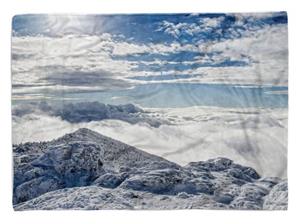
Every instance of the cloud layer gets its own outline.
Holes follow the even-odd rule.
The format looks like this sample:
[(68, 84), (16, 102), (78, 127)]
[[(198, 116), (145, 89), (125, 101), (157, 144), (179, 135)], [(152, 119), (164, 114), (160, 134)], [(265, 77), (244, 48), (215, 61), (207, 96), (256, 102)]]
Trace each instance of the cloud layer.
[(184, 165), (192, 161), (205, 160), (211, 158), (222, 156), (230, 158), (242, 164), (253, 167), (263, 176), (277, 176), (285, 177), (287, 166), (287, 109), (263, 109), (255, 108), (249, 109), (206, 107), (188, 107), (190, 108), (166, 109), (148, 109), (149, 116), (154, 117), (159, 120), (163, 120), (168, 122), (156, 127), (151, 126), (147, 122), (129, 123), (124, 121), (107, 119), (99, 121), (73, 123), (56, 116), (51, 116), (39, 113), (27, 113), (26, 115), (13, 117), (13, 142), (17, 143), (31, 141), (40, 141), (51, 140), (78, 129), (84, 127), (94, 130), (100, 133), (119, 140), (154, 154), (161, 156), (178, 163)]
[[(286, 13), (264, 13), (260, 14), (207, 14), (191, 15), (187, 14), (173, 15), (83, 16), (53, 16), (39, 15), (18, 16), (14, 18), (13, 27), (12, 50), (12, 70), (13, 94), (25, 95), (35, 93), (41, 93), (45, 94), (57, 91), (78, 91), (82, 89), (93, 91), (101, 91), (113, 89), (125, 89), (137, 85), (148, 83), (147, 79), (132, 79), (132, 77), (145, 77), (179, 75), (190, 75), (190, 78), (185, 78), (184, 82), (268, 85), (280, 85), (287, 86), (288, 80), (287, 17)], [(156, 78), (156, 82), (162, 81)]]
[(15, 119), (19, 119), (23, 117), (29, 116), (49, 116), (58, 117), (63, 120), (73, 124), (80, 123), (105, 120), (109, 119), (120, 120), (133, 124), (140, 122), (146, 123), (154, 127), (159, 127), (163, 123), (167, 123), (162, 120), (149, 116), (146, 112), (132, 104), (118, 105), (113, 105), (105, 104), (97, 102), (89, 102), (67, 103), (53, 104), (51, 105), (45, 102), (38, 103), (34, 103), (22, 104), (14, 106), (12, 110), (12, 114)]

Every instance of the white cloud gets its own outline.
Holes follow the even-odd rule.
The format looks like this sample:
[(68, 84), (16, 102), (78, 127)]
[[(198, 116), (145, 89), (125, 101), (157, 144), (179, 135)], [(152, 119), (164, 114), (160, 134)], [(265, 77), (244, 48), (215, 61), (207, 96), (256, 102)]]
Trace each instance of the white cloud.
[(151, 109), (151, 115), (161, 118), (166, 119), (172, 123), (171, 125), (162, 125), (157, 129), (145, 123), (131, 124), (117, 120), (106, 120), (98, 122), (71, 124), (56, 117), (30, 114), (21, 118), (17, 117), (13, 117), (13, 142), (16, 143), (30, 141), (51, 140), (61, 136), (66, 133), (74, 131), (81, 127), (86, 127), (144, 150), (157, 155), (162, 156), (170, 160), (184, 165), (191, 161), (205, 160), (210, 158), (222, 156), (230, 158), (239, 163), (253, 167), (264, 176), (286, 176), (287, 132), (287, 109), (245, 109), (202, 107), (192, 107), (188, 108), (168, 109)]
[(283, 12), (260, 12), (250, 13), (244, 12), (242, 13), (231, 13), (227, 14), (230, 15), (234, 16), (238, 18), (255, 19), (259, 19), (270, 18), (275, 16), (282, 15), (285, 13)]
[[(205, 83), (215, 83), (238, 84), (269, 85), (277, 85), (288, 86), (288, 38), (287, 27), (284, 23), (283, 25), (271, 26), (266, 26), (265, 28), (258, 31), (250, 31), (245, 36), (245, 37), (220, 41), (214, 41), (198, 44), (198, 48), (200, 52), (206, 53), (204, 56), (198, 56), (194, 62), (181, 62), (182, 64), (203, 63), (220, 63), (226, 59), (239, 61), (243, 61), (249, 64), (248, 66), (237, 66), (205, 67), (199, 67), (195, 69), (191, 69), (187, 68), (184, 72), (185, 74), (198, 75), (189, 79), (185, 79), (184, 82)], [(182, 74), (184, 71), (169, 70), (163, 73), (166, 74)], [(222, 52), (220, 53), (207, 58), (207, 53)], [(181, 82), (181, 80), (173, 80), (171, 81), (162, 81), (165, 82)], [(151, 75), (162, 75), (159, 73), (154, 73)], [(153, 82), (161, 82), (159, 81), (150, 81)]]
[[(226, 80), (240, 83), (241, 82), (247, 82), (259, 84), (288, 85), (288, 44), (287, 25), (279, 25), (277, 26), (268, 26), (261, 30), (257, 31), (253, 34), (242, 38), (235, 39), (219, 42), (206, 46), (206, 50), (211, 51), (222, 51), (222, 57), (234, 58), (238, 58), (242, 55), (246, 55), (250, 56), (253, 62), (250, 67), (222, 68), (223, 71), (214, 71), (217, 69), (212, 69), (212, 75), (215, 75)], [(198, 72), (202, 72), (200, 68)], [(229, 70), (229, 74), (226, 70)], [(239, 75), (235, 74), (239, 72)]]
[(225, 17), (221, 16), (220, 17), (210, 18), (208, 17), (199, 19), (198, 22), (190, 23), (174, 23), (167, 21), (163, 21), (160, 23), (160, 27), (155, 31), (162, 31), (173, 36), (173, 37), (178, 38), (183, 34), (187, 34), (191, 36), (193, 36), (201, 32), (204, 32), (214, 28), (218, 27), (224, 19), (224, 18)]
[[(17, 92), (35, 91), (41, 89), (57, 89), (62, 88), (83, 89), (79, 87), (65, 87), (63, 83), (52, 87), (47, 85), (47, 77), (53, 73), (58, 74), (76, 72), (88, 72), (99, 73), (100, 77), (106, 70), (115, 79), (123, 80), (127, 77), (140, 75), (145, 76), (146, 72), (142, 70), (137, 70), (139, 63), (163, 65), (167, 63), (175, 64), (177, 62), (158, 60), (151, 62), (120, 60), (114, 60), (111, 56), (123, 56), (146, 53), (166, 55), (182, 51), (187, 51), (207, 53), (202, 56), (197, 57), (195, 62), (187, 61), (180, 62), (184, 65), (192, 65), (194, 63), (220, 63), (226, 59), (249, 62), (250, 66), (240, 67), (236, 66), (224, 67), (200, 67), (192, 70), (187, 66), (184, 71), (168, 70), (163, 74), (192, 74), (201, 76), (185, 79), (185, 81), (204, 83), (221, 83), (267, 85), (288, 85), (288, 43), (287, 26), (283, 25), (266, 26), (260, 30), (246, 32), (244, 37), (229, 40), (202, 42), (195, 44), (181, 44), (174, 42), (170, 44), (158, 43), (141, 44), (124, 41), (116, 41), (113, 35), (107, 34), (88, 36), (90, 35), (66, 35), (61, 37), (29, 36), (12, 38), (12, 78), (13, 84), (28, 85), (34, 85), (38, 87), (15, 87), (13, 91)], [(212, 27), (221, 21), (223, 17), (212, 19), (205, 19), (205, 23)], [(161, 72), (147, 71), (148, 75), (161, 75)], [(180, 23), (176, 28), (184, 29), (188, 24)], [(211, 56), (206, 55), (217, 51), (222, 53)], [(126, 80), (132, 83), (146, 83), (140, 81)], [(188, 25), (191, 32), (196, 26)], [(91, 86), (91, 90), (96, 88)]]
[(121, 79), (125, 76), (135, 76), (141, 72), (132, 70), (137, 67), (137, 62), (132, 62), (125, 60), (113, 60), (111, 56), (125, 56), (130, 54), (149, 53), (167, 54), (179, 51), (197, 51), (197, 47), (189, 44), (185, 45), (181, 45), (177, 43), (173, 43), (168, 45), (164, 44), (136, 44), (123, 41), (115, 41), (113, 37), (109, 34), (104, 34), (99, 36), (69, 35), (61, 37), (28, 36), (24, 37), (12, 37), (12, 75), (13, 84), (48, 84), (40, 80), (46, 78), (49, 74), (53, 73), (57, 74), (67, 72), (96, 72), (103, 71), (107, 71), (116, 77)]
[(219, 16), (221, 17), (209, 18), (209, 17), (201, 19), (200, 21), (201, 23), (201, 27), (216, 27), (220, 25), (220, 24), (224, 19), (224, 17), (223, 16)]

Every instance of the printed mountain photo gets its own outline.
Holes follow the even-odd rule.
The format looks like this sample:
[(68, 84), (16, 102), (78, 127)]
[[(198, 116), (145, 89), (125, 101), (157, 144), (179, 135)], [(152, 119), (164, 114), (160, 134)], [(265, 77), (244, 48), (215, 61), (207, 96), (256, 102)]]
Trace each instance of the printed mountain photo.
[(288, 204), (287, 157), (288, 109), (288, 32), (286, 12), (265, 12), (267, 13), (167, 14), (63, 15), (31, 14), (14, 16), (12, 23), (12, 98), (13, 206), (16, 211), (33, 210), (52, 210), (155, 209), (287, 210)]

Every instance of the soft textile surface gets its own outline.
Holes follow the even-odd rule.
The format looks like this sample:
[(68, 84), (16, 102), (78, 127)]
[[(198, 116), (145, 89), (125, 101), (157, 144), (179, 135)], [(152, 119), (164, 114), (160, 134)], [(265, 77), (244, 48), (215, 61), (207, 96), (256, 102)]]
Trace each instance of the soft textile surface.
[(288, 66), (288, 50), (287, 15), (284, 11), (263, 13), (104, 15), (17, 15), (12, 19), (12, 101), (13, 143), (14, 172), (13, 203), (15, 210), (47, 209), (223, 209), (263, 209), (270, 210), (287, 209), (288, 199), (287, 172)]

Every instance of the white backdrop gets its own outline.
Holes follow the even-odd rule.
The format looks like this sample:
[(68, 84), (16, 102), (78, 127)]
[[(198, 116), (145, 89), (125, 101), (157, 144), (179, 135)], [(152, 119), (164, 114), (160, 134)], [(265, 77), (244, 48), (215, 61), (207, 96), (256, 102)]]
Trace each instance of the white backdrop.
[[(298, 55), (300, 36), (299, 25), (300, 17), (299, 8), (296, 1), (288, 0), (283, 1), (269, 0), (250, 0), (246, 1), (228, 0), (186, 0), (182, 1), (166, 0), (153, 0), (149, 1), (143, 0), (63, 0), (10, 0), (1, 2), (0, 25), (0, 52), (1, 56), (0, 91), (1, 102), (0, 111), (0, 178), (0, 211), (1, 223), (41, 223), (45, 224), (52, 223), (103, 223), (107, 224), (114, 223), (130, 224), (141, 223), (224, 223), (234, 224), (239, 223), (296, 223), (298, 218), (300, 180), (299, 176), (300, 164), (299, 135), (300, 95), (298, 85), (300, 85), (299, 59)], [(12, 168), (10, 100), (11, 83), (10, 78), (10, 45), (11, 25), (12, 17), (16, 14), (39, 13), (75, 13), (79, 14), (90, 13), (96, 14), (111, 13), (163, 13), (186, 12), (258, 12), (261, 11), (288, 11), (289, 27), (289, 49), (290, 53), (289, 86), (289, 165), (288, 169), (289, 187), (289, 210), (284, 212), (264, 211), (257, 212), (249, 211), (218, 211), (196, 210), (166, 211), (79, 211), (17, 212), (13, 211), (11, 202), (12, 194)]]

